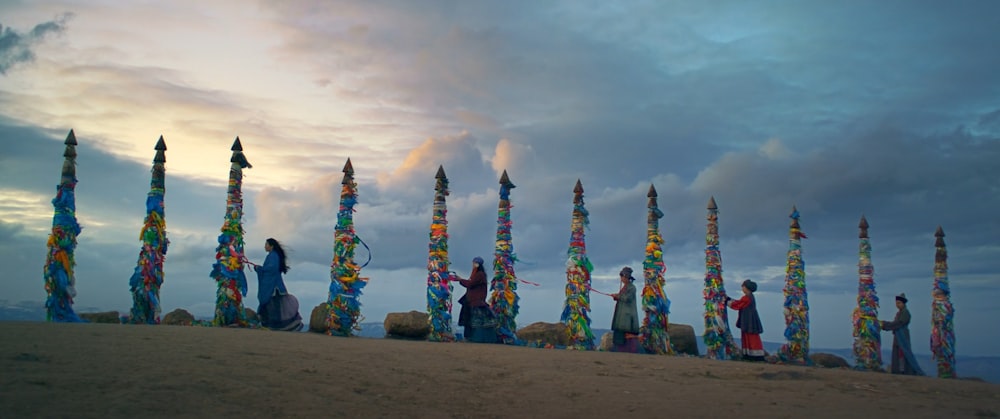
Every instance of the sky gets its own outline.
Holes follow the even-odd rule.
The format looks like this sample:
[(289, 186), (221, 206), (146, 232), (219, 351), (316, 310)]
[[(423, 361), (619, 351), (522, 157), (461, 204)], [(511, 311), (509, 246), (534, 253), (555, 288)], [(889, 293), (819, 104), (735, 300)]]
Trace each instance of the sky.
[[(209, 274), (225, 209), (231, 143), (238, 135), (253, 169), (244, 170), (246, 256), (260, 263), (268, 236), (287, 244), (291, 269), (284, 279), (305, 314), (327, 298), (342, 167), (350, 157), (358, 181), (357, 234), (371, 247), (371, 261), (361, 274), (371, 279), (361, 298), (363, 321), (381, 322), (388, 312), (426, 310), (426, 258), (435, 172), (441, 164), (451, 181), (448, 212), (452, 269), (466, 277), (474, 256), (493, 257), (500, 173), (505, 169), (516, 186), (511, 195), (516, 276), (541, 285), (520, 284), (518, 325), (558, 321), (563, 305), (574, 183), (581, 180), (591, 221), (586, 237), (595, 290), (614, 292), (621, 266), (641, 267), (645, 247), (646, 191), (653, 184), (659, 193), (670, 320), (702, 330), (706, 204), (711, 196), (718, 202), (724, 281), (733, 295), (744, 278), (755, 279), (765, 341), (784, 341), (783, 290), (791, 208), (800, 210), (813, 348), (849, 348), (858, 286), (858, 221), (863, 214), (869, 222), (881, 319), (894, 317), (893, 295), (907, 293), (915, 353), (928, 353), (935, 228), (946, 231), (958, 355), (1000, 355), (1000, 340), (992, 333), (1000, 299), (1000, 72), (1000, 4), (986, 0), (947, 4), (931, 1), (622, 2), (338, 1), (40, 1), (0, 0), (0, 231), (1, 301), (45, 301), (42, 272), (66, 133), (73, 128), (78, 139), (77, 215), (83, 228), (76, 251), (77, 311), (131, 309), (128, 282), (138, 257), (154, 145), (161, 134), (167, 143), (166, 218), (169, 242), (161, 298), (164, 313), (180, 307), (205, 318), (213, 315), (216, 286)], [(593, 328), (609, 328), (614, 301), (596, 293), (592, 297)], [(251, 272), (247, 306), (255, 309), (256, 279)]]

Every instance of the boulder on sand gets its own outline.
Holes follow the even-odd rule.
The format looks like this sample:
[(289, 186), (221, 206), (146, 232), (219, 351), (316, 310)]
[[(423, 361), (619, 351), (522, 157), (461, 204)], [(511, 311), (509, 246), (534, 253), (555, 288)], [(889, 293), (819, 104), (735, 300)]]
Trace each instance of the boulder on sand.
[(566, 325), (562, 323), (556, 323), (536, 322), (516, 331), (517, 338), (526, 342), (532, 342), (537, 343), (541, 346), (551, 345), (564, 347), (570, 345), (570, 339), (568, 329)]
[(677, 354), (682, 354), (696, 356), (700, 355), (698, 350), (697, 339), (694, 329), (691, 325), (670, 323), (668, 326), (668, 333), (671, 344)]
[(163, 317), (160, 324), (170, 325), (191, 326), (195, 319), (193, 315), (186, 310), (178, 308), (172, 311)]
[(326, 333), (328, 330), (327, 321), (327, 317), (330, 310), (328, 302), (323, 302), (316, 306), (312, 311), (310, 316), (309, 331), (317, 333)]
[(611, 351), (613, 344), (613, 332), (606, 332), (601, 336), (598, 348), (598, 350), (603, 351)]
[(825, 368), (850, 368), (850, 366), (846, 360), (839, 356), (827, 353), (814, 353), (809, 355), (814, 365)]
[(430, 332), (429, 317), (427, 313), (416, 311), (410, 311), (405, 313), (388, 313), (384, 321), (384, 328), (386, 333), (386, 337), (393, 338), (416, 339), (426, 339)]
[[(696, 337), (692, 326), (683, 324), (676, 324), (670, 323), (668, 326), (668, 334), (670, 338), (671, 344), (677, 354), (682, 354), (695, 356), (699, 356), (699, 354)], [(602, 335), (599, 346), (599, 350), (604, 351), (610, 351), (613, 345), (613, 332), (609, 332)]]

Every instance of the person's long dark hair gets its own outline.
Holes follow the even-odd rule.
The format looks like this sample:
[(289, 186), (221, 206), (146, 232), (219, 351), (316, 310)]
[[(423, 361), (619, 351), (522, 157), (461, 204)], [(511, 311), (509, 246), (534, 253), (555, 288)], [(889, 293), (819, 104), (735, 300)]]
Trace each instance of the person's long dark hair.
[(280, 243), (276, 239), (272, 238), (267, 238), (266, 243), (270, 245), (273, 251), (277, 252), (279, 259), (279, 268), (282, 273), (286, 273), (289, 269), (285, 252)]
[(484, 270), (483, 264), (479, 264), (479, 265), (476, 269), (476, 271), (485, 273), (485, 268)]

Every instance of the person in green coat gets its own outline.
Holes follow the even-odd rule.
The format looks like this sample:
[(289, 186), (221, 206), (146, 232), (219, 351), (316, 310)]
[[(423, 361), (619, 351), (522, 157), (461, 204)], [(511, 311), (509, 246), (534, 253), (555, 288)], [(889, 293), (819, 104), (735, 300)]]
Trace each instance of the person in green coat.
[(636, 299), (636, 289), (633, 283), (632, 271), (631, 267), (624, 267), (620, 272), (621, 287), (618, 293), (612, 294), (612, 297), (616, 302), (612, 324), (614, 351), (619, 352), (637, 352), (637, 347), (635, 337), (639, 332), (639, 326)]

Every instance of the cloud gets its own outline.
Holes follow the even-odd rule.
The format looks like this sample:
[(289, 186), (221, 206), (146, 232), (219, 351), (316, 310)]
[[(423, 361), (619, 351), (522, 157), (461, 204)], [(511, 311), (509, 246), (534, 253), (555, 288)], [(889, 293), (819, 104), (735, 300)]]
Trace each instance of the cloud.
[[(409, 152), (398, 167), (387, 173), (381, 173), (378, 177), (379, 188), (388, 193), (392, 191), (404, 193), (411, 195), (418, 190), (433, 189), (434, 176), (439, 166), (443, 166), (448, 178), (466, 178), (477, 179), (488, 173), (483, 156), (478, 147), (477, 139), (467, 132), (462, 132), (456, 135), (429, 138)], [(457, 187), (461, 188), (462, 182), (453, 182)]]
[(497, 142), (491, 164), (494, 171), (500, 173), (509, 168), (514, 168), (531, 167), (538, 163), (534, 158), (534, 154), (531, 145), (515, 143), (507, 139), (502, 139)]
[(22, 34), (9, 27), (0, 26), (0, 75), (6, 75), (8, 71), (17, 65), (32, 63), (36, 57), (34, 47), (45, 40), (51, 34), (59, 35), (65, 31), (67, 22), (74, 16), (70, 13), (66, 13), (53, 20), (37, 24), (28, 33)]
[[(701, 324), (706, 202), (713, 195), (719, 204), (725, 277), (732, 284), (747, 276), (759, 280), (767, 340), (781, 340), (784, 267), (788, 245), (788, 214), (794, 204), (801, 212), (815, 345), (848, 346), (857, 275), (857, 221), (863, 213), (870, 223), (876, 276), (881, 294), (914, 293), (913, 316), (926, 318), (933, 253), (933, 231), (939, 223), (947, 231), (955, 306), (991, 317), (995, 298), (998, 219), (989, 212), (999, 205), (997, 88), (993, 4), (943, 8), (888, 2), (869, 7), (811, 2), (770, 8), (725, 1), (706, 5), (657, 2), (595, 7), (560, 1), (539, 7), (443, 2), (384, 1), (375, 3), (302, 2), (234, 8), (226, 3), (78, 7), (70, 37), (38, 45), (32, 71), (10, 71), (0, 89), (0, 179), (0, 218), (29, 258), (30, 293), (37, 296), (37, 258), (30, 249), (42, 242), (64, 133), (72, 126), (80, 138), (80, 214), (89, 217), (81, 243), (81, 275), (125, 279), (134, 266), (137, 228), (119, 220), (140, 220), (152, 143), (162, 133), (168, 142), (168, 228), (172, 241), (164, 299), (211, 313), (215, 284), (206, 277), (223, 211), (230, 142), (239, 134), (254, 169), (245, 172), (247, 255), (260, 260), (264, 238), (275, 237), (291, 246), (293, 269), (288, 278), (306, 308), (326, 297), (342, 165), (351, 157), (360, 187), (355, 229), (371, 248), (364, 316), (377, 320), (388, 310), (423, 307), (427, 239), (435, 170), (442, 164), (451, 180), (448, 218), (453, 269), (464, 270), (472, 256), (488, 257), (494, 247), (498, 174), (505, 169), (514, 182), (512, 218), (518, 275), (544, 286), (522, 288), (522, 322), (554, 321), (561, 308), (573, 186), (580, 178), (591, 217), (587, 238), (596, 284), (610, 290), (620, 265), (641, 263), (645, 237), (646, 191), (652, 183), (659, 193), (668, 293), (674, 303), (671, 321)], [(996, 353), (996, 343), (976, 335), (988, 325), (964, 316), (957, 332), (969, 349)], [(108, 295), (108, 306), (121, 306), (118, 280), (81, 279), (84, 300)], [(608, 325), (612, 302), (594, 297), (594, 326)], [(163, 16), (165, 32), (149, 35), (136, 16)], [(926, 336), (927, 322), (914, 322), (914, 336)], [(30, 14), (19, 6), (12, 17)]]

